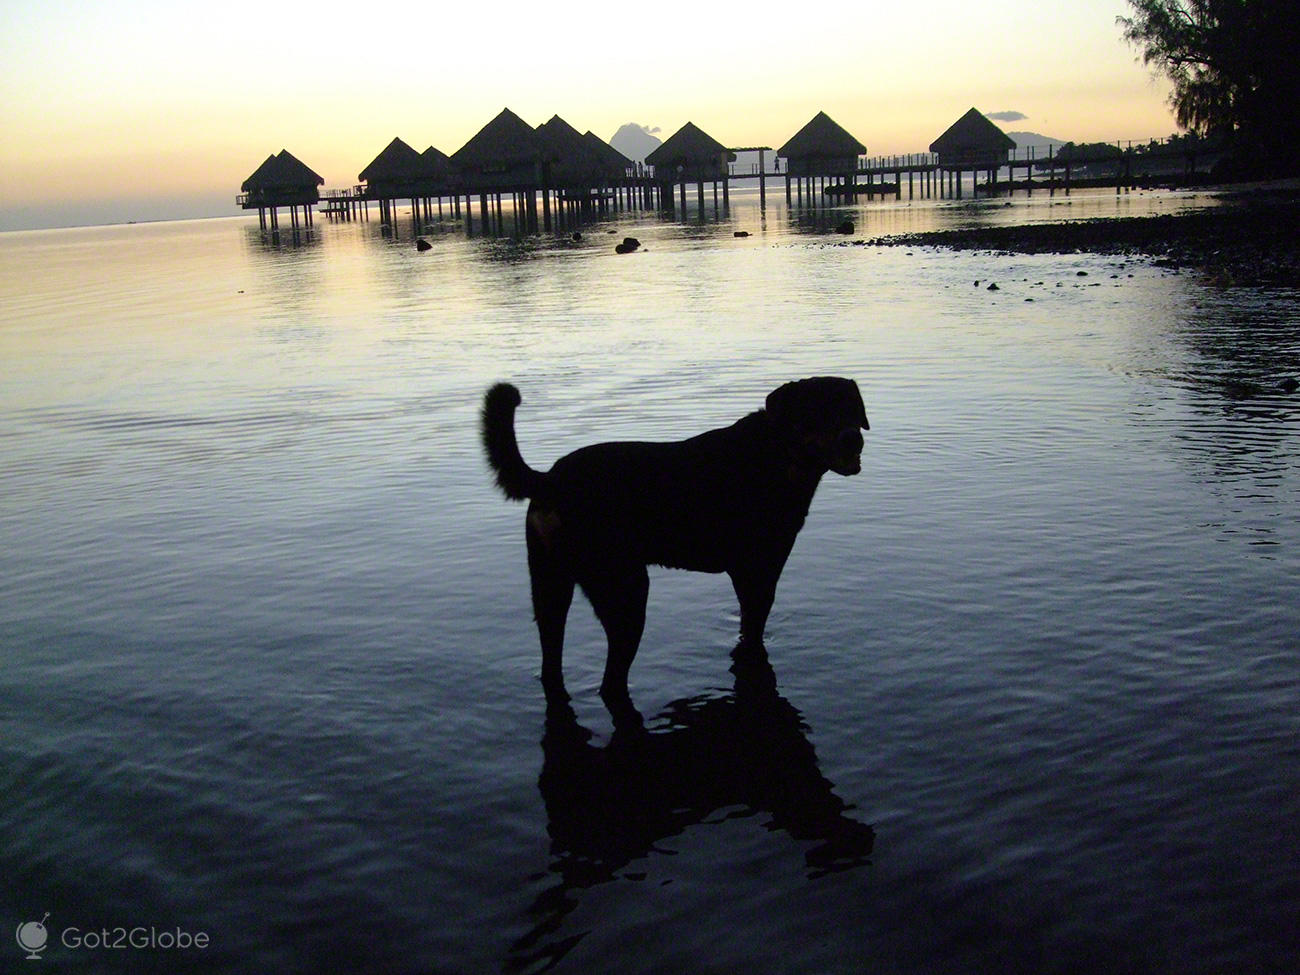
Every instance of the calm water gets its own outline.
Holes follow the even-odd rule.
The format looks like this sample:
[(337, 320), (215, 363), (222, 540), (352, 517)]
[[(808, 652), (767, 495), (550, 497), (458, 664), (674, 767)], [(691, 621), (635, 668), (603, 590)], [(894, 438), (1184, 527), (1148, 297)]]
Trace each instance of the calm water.
[[(368, 972), (1285, 972), (1300, 966), (1300, 660), (1300, 396), (1274, 392), (1277, 379), (1300, 374), (1300, 303), (1292, 293), (1214, 290), (1140, 262), (1082, 255), (1020, 257), (838, 246), (839, 211), (812, 218), (736, 197), (730, 220), (680, 224), (640, 215), (588, 229), (583, 240), (494, 241), (433, 232), (428, 254), (372, 223), (319, 226), (306, 247), (267, 247), (245, 220), (0, 235), (0, 877), (4, 968), (19, 968), (18, 925), (48, 915), (43, 963), (54, 971)], [(649, 623), (631, 682), (650, 735), (615, 736), (596, 696), (604, 641), (587, 606), (575, 600), (565, 663), (582, 728), (546, 727), (524, 557), (522, 511), (493, 492), (477, 446), (476, 407), (488, 383), (508, 377), (524, 392), (517, 423), (524, 456), (538, 467), (593, 439), (680, 437), (737, 419), (783, 380), (828, 372), (857, 378), (871, 417), (862, 477), (825, 479), (783, 578), (767, 636), (775, 680), (728, 670), (738, 615), (726, 577), (652, 571)], [(975, 223), (1150, 212), (1213, 204), (1203, 197), (1100, 195), (976, 205), (874, 205), (853, 212), (860, 236)], [(612, 254), (624, 233), (646, 244), (637, 255)], [(207, 947), (166, 948), (179, 930)]]

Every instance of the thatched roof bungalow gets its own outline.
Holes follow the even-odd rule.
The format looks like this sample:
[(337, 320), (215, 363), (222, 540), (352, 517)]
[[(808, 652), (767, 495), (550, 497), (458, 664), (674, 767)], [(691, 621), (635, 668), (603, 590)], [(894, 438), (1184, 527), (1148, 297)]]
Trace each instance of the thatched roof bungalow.
[(536, 134), (542, 146), (543, 160), (549, 174), (549, 185), (559, 188), (589, 188), (601, 182), (601, 160), (592, 150), (588, 142), (568, 123), (556, 114), (536, 129)]
[(996, 166), (1006, 162), (1008, 152), (1015, 148), (1015, 142), (975, 108), (973, 107), (930, 145), (930, 152), (938, 154), (940, 166), (955, 168), (980, 169)]
[(366, 184), (366, 194), (370, 199), (389, 200), (416, 198), (431, 195), (425, 191), (428, 173), (428, 168), (421, 154), (399, 138), (394, 138), (389, 144), (358, 176), (359, 181)]
[(460, 175), (464, 188), (468, 191), (482, 192), (537, 188), (543, 185), (544, 144), (534, 129), (507, 108), (499, 114), (450, 157), (451, 165)]
[(776, 153), (788, 161), (788, 173), (793, 176), (851, 175), (858, 170), (858, 157), (866, 153), (866, 146), (832, 120), (825, 112), (821, 111), (784, 144)]
[(723, 180), (728, 176), (727, 163), (735, 160), (735, 154), (689, 121), (672, 136), (646, 156), (645, 162), (655, 168), (656, 177), (662, 181), (681, 181), (685, 182)]
[(324, 184), (324, 178), (318, 175), (286, 150), (282, 149), (280, 153), (269, 156), (242, 184), (242, 206), (247, 209), (282, 206), (310, 205), (319, 202), (318, 187)]
[(608, 179), (617, 181), (626, 178), (635, 167), (635, 163), (589, 130), (582, 137), (596, 157), (600, 166), (600, 172)]
[(425, 178), (433, 180), (435, 184), (448, 184), (452, 181), (454, 174), (449, 157), (444, 153), (430, 145), (421, 155), (423, 171)]
[(276, 165), (276, 154), (272, 153), (241, 185), (241, 192), (255, 192), (266, 185), (267, 180)]
[(457, 195), (459, 189), (459, 180), (448, 156), (433, 146), (429, 146), (421, 155), (422, 180), (421, 184), (426, 198)]

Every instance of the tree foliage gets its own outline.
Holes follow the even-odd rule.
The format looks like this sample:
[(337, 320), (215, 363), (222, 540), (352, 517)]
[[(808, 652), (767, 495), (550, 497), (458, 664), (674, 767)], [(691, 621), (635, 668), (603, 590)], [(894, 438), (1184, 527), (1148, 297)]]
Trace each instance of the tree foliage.
[(1179, 125), (1199, 135), (1233, 135), (1241, 152), (1255, 153), (1270, 168), (1300, 148), (1300, 72), (1296, 71), (1300, 40), (1300, 3), (1295, 0), (1128, 0), (1134, 15), (1118, 19), (1126, 39), (1142, 50), (1142, 61), (1166, 74), (1173, 83), (1171, 101)]

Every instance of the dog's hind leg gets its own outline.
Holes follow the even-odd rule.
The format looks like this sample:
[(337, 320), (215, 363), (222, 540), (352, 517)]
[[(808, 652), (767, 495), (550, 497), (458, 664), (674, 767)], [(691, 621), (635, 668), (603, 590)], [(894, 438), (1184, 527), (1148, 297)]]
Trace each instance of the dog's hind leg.
[(560, 554), (558, 516), (530, 508), (526, 530), (527, 545), (533, 607), (542, 650), (542, 683), (548, 701), (559, 703), (569, 700), (563, 679), (562, 660), (566, 621), (576, 581)]
[(611, 711), (631, 709), (628, 687), (628, 676), (644, 630), (649, 583), (646, 567), (638, 564), (614, 569), (583, 580), (583, 589), (604, 629), (608, 640), (608, 651), (600, 693), (602, 699)]

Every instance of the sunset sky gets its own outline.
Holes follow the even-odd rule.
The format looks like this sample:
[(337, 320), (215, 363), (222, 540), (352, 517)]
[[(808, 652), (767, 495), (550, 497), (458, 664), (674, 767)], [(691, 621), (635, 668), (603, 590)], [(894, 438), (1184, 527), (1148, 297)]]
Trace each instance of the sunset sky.
[(1114, 21), (1128, 9), (1123, 0), (1077, 0), (1065, 5), (1002, 0), (777, 7), (760, 17), (758, 4), (586, 3), (448, 5), (441, 2), (362, 4), (247, 2), (8, 0), (0, 7), (0, 230), (234, 213), (239, 184), (271, 153), (286, 148), (326, 178), (326, 186), (345, 186), (396, 134), (421, 151), (431, 144), (451, 154), (505, 106), (536, 126), (556, 113), (607, 140), (626, 121), (657, 127), (664, 138), (689, 119), (727, 145), (780, 144), (822, 109), (878, 154), (919, 152), (972, 105), (987, 113), (1020, 112), (1027, 118), (999, 125), (1074, 141), (1160, 138), (1175, 131), (1166, 85), (1139, 62)]

